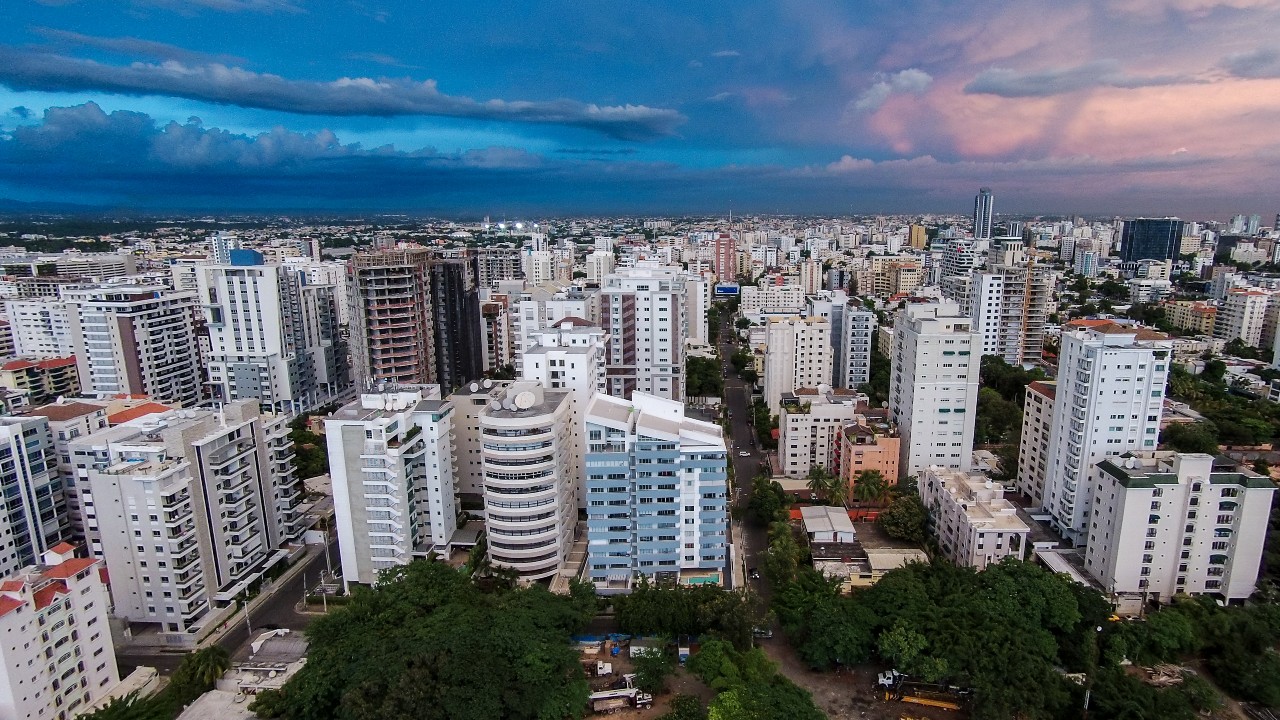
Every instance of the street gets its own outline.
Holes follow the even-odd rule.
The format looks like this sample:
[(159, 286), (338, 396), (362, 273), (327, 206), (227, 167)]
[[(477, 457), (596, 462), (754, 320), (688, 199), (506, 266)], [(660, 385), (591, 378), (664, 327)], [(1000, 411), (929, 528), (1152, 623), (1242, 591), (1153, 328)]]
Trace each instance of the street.
[[(754, 429), (748, 422), (750, 415), (751, 388), (734, 373), (729, 360), (736, 346), (736, 333), (727, 317), (722, 323), (720, 334), (721, 341), (722, 368), (725, 372), (724, 385), (725, 403), (730, 415), (728, 444), (735, 477), (733, 505), (745, 507), (750, 491), (752, 479), (762, 471), (769, 472), (766, 457), (753, 441)], [(743, 535), (740, 541), (735, 537), (739, 549), (745, 557), (744, 563), (747, 568), (759, 568), (762, 553), (766, 546), (766, 531), (744, 522), (734, 523), (734, 533)], [(761, 580), (746, 580), (754, 592), (759, 594), (766, 588)], [(751, 452), (749, 457), (738, 456), (740, 451)]]
[[(305, 561), (304, 570), (287, 580), (273, 584), (269, 598), (250, 613), (249, 621), (255, 635), (265, 629), (284, 628), (303, 630), (315, 616), (296, 613), (295, 607), (303, 598), (304, 579), (308, 587), (318, 582), (321, 571), (325, 569), (325, 554), (321, 551)], [(117, 649), (116, 657), (122, 677), (139, 665), (155, 667), (165, 674), (171, 673), (180, 663), (186, 652), (168, 652), (149, 649), (138, 651), (123, 645)], [(217, 643), (235, 660), (243, 660), (248, 658), (250, 633), (243, 612), (230, 619), (233, 624)], [(338, 545), (336, 537), (329, 545), (330, 559), (336, 568), (339, 563)]]

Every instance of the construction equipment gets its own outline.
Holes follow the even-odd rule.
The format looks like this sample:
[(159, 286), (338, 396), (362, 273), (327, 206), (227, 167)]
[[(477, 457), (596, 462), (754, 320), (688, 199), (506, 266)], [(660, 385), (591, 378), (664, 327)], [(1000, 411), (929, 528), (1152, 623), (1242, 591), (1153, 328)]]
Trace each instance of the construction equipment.
[(973, 693), (969, 689), (941, 684), (913, 681), (906, 675), (895, 670), (878, 673), (876, 687), (886, 701), (895, 701), (948, 710), (961, 710), (965, 699)]

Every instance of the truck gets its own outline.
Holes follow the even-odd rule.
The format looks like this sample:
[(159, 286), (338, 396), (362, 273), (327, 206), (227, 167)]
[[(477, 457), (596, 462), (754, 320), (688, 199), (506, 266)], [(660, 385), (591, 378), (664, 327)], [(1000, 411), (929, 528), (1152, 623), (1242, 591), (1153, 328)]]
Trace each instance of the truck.
[(613, 674), (612, 663), (596, 660), (598, 661), (586, 661), (582, 663), (585, 672), (588, 677), (601, 677)]
[(886, 701), (894, 700), (906, 703), (948, 710), (960, 710), (963, 706), (963, 701), (972, 694), (972, 690), (944, 684), (922, 682), (911, 680), (908, 676), (894, 669), (878, 673), (876, 683), (876, 687)]
[(608, 690), (592, 693), (589, 698), (590, 707), (594, 713), (613, 713), (623, 709), (633, 708), (646, 708), (652, 706), (653, 698), (651, 694), (642, 692), (635, 688), (626, 688), (624, 689)]

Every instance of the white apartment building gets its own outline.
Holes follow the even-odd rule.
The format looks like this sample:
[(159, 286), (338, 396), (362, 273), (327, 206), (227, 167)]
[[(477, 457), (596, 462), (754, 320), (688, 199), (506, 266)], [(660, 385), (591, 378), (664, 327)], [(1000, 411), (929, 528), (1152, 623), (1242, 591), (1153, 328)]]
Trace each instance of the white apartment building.
[(1147, 600), (1169, 601), (1175, 594), (1207, 595), (1223, 601), (1242, 602), (1255, 592), (1275, 487), (1272, 481), (1230, 461), (1205, 454), (1186, 454), (1167, 451), (1147, 451), (1107, 458), (1093, 467), (1088, 480), (1096, 489), (1085, 557), (1085, 568), (1123, 610), (1135, 611)]
[(318, 262), (309, 258), (288, 258), (283, 261), (286, 266), (303, 273), (307, 279), (307, 284), (332, 286), (337, 307), (338, 323), (345, 326), (351, 317), (350, 294), (347, 285), (346, 263), (329, 261)]
[(1076, 321), (1063, 328), (1043, 503), (1055, 529), (1076, 545), (1084, 545), (1093, 505), (1093, 486), (1087, 481), (1091, 467), (1105, 458), (1133, 451), (1154, 450), (1157, 444), (1172, 344), (1164, 334), (1145, 329), (1118, 325), (1107, 321)]
[(523, 380), (539, 383), (544, 388), (555, 391), (563, 390), (569, 393), (569, 419), (571, 430), (569, 477), (576, 479), (573, 491), (575, 504), (581, 508), (585, 507), (585, 490), (582, 484), (584, 443), (583, 426), (586, 409), (594, 394), (606, 392), (604, 361), (607, 353), (607, 338), (602, 328), (576, 318), (565, 318), (553, 324), (550, 328), (535, 335), (535, 345), (525, 353), (521, 376)]
[(120, 394), (142, 394), (157, 402), (184, 407), (195, 405), (199, 401), (201, 377), (193, 325), (195, 293), (178, 292), (159, 285), (104, 285), (94, 287), (65, 289), (62, 296), (68, 305), (69, 325), (82, 389), (86, 394), (107, 397)]
[(1215, 317), (1213, 337), (1229, 341), (1239, 339), (1252, 348), (1259, 346), (1264, 330), (1268, 306), (1275, 294), (1255, 289), (1240, 289), (1227, 291)]
[(973, 331), (972, 322), (955, 303), (911, 304), (900, 311), (894, 324), (889, 403), (890, 419), (898, 426), (901, 443), (900, 473), (911, 475), (933, 465), (968, 471), (971, 465), (981, 356), (981, 335)]
[(436, 552), (447, 556), (457, 527), (456, 471), (453, 441), (453, 403), (441, 399), (439, 385), (402, 386), (383, 392), (363, 394), (331, 415), (325, 422), (335, 513), (345, 583), (375, 584), (381, 571)]
[(803, 311), (805, 304), (805, 291), (798, 285), (762, 284), (758, 286), (743, 286), (740, 290), (740, 312), (745, 316), (757, 316), (766, 311), (773, 312), (789, 312), (798, 314)]
[(484, 484), (483, 450), (484, 440), (480, 431), (480, 416), (494, 403), (500, 408), (507, 387), (512, 381), (497, 381), (485, 379), (464, 386), (456, 390), (447, 398), (453, 406), (453, 442), (455, 461), (455, 491), (463, 508), (477, 514), (484, 511)]
[(680, 401), (684, 397), (685, 345), (689, 313), (686, 280), (680, 268), (642, 261), (633, 268), (624, 268), (606, 277), (601, 289), (601, 324), (610, 338), (606, 365), (606, 381), (609, 394), (619, 397), (629, 397), (632, 392), (638, 391)]
[(822, 263), (815, 259), (799, 262), (799, 272), (800, 288), (805, 295), (810, 295), (815, 294), (822, 289), (823, 274)]
[(1130, 297), (1130, 303), (1139, 303), (1148, 304), (1160, 302), (1173, 295), (1173, 286), (1170, 280), (1158, 278), (1135, 278), (1128, 281)]
[[(796, 478), (806, 478), (813, 467), (821, 467), (835, 474), (839, 459), (841, 434), (845, 426), (858, 419), (857, 396), (849, 391), (837, 392), (824, 385), (820, 388), (800, 388), (785, 398), (779, 420), (780, 440), (778, 453), (783, 475)], [(885, 478), (892, 482), (898, 478)]]
[(5, 307), (13, 336), (13, 355), (20, 357), (39, 358), (66, 357), (74, 353), (67, 305), (58, 298), (36, 298), (27, 300), (6, 300)]
[(557, 281), (557, 264), (555, 256), (549, 251), (541, 251), (527, 250), (521, 257), (521, 267), (525, 281), (532, 286), (536, 286)]
[(685, 287), (685, 319), (686, 325), (684, 333), (686, 340), (705, 344), (709, 340), (707, 317), (707, 313), (712, 301), (711, 297), (712, 285), (708, 277), (691, 272), (686, 274)]
[(968, 275), (975, 268), (981, 264), (983, 251), (988, 242), (978, 242), (973, 240), (956, 238), (946, 242), (943, 246), (943, 253), (941, 267), (941, 277)]
[(1038, 506), (1043, 505), (1044, 481), (1048, 471), (1048, 462), (1054, 403), (1056, 394), (1056, 382), (1035, 381), (1026, 386), (1016, 482), (1017, 490)]
[(266, 411), (291, 415), (311, 410), (331, 402), (349, 386), (345, 348), (339, 339), (338, 309), (333, 286), (308, 284), (305, 274), (291, 266), (264, 264), (262, 255), (254, 251), (233, 251), (231, 264), (197, 266), (197, 287), (210, 344), (207, 372), (214, 399), (224, 400), (256, 399)]
[(81, 714), (120, 683), (108, 615), (111, 604), (100, 559), (74, 558), (75, 547), (63, 543), (43, 553), (40, 565), (31, 565), (0, 577), (0, 717), (67, 720)]
[(627, 593), (636, 577), (667, 573), (678, 584), (709, 582), (723, 584), (732, 552), (728, 537), (727, 447), (722, 429), (715, 424), (686, 417), (682, 403), (637, 392), (629, 400), (597, 394), (586, 415), (587, 447), (588, 537), (587, 577), (601, 594)]
[(765, 364), (763, 395), (772, 415), (781, 412), (781, 399), (784, 394), (794, 393), (797, 388), (816, 388), (829, 383), (832, 374), (833, 356), (831, 345), (831, 323), (825, 317), (796, 317), (770, 318), (766, 329), (767, 345)]
[(54, 403), (29, 409), (27, 414), (33, 417), (43, 417), (48, 421), (56, 462), (57, 473), (66, 502), (66, 512), (68, 523), (68, 538), (78, 543), (86, 540), (80, 491), (76, 481), (75, 467), (71, 460), (70, 442), (106, 428), (108, 424), (107, 402), (60, 399)]
[(601, 251), (597, 250), (587, 256), (585, 261), (586, 283), (597, 285), (602, 283), (605, 276), (613, 272), (616, 266), (616, 259), (612, 252)]
[(150, 414), (69, 442), (69, 447), (84, 510), (85, 530), (92, 556), (104, 558), (110, 574), (115, 616), (137, 624), (154, 625), (158, 634), (173, 646), (191, 648), (212, 631), (252, 583), (273, 565), (287, 557), (307, 527), (300, 507), (304, 492), (292, 469), (293, 449), (283, 417), (261, 415), (256, 401), (229, 402), (220, 410), (175, 410)]
[(5, 491), (0, 522), (0, 575), (10, 574), (25, 566), (35, 564), (46, 551), (68, 537), (70, 530), (70, 520), (62, 482), (57, 469), (57, 457), (49, 424), (45, 417), (0, 417), (0, 487)]
[(835, 384), (840, 387), (855, 389), (870, 381), (871, 363), (877, 326), (877, 315), (872, 311), (860, 308), (855, 300), (850, 300), (842, 319), (842, 328), (843, 340), (837, 352), (838, 361), (835, 370)]
[(1026, 264), (993, 264), (988, 271), (973, 273), (967, 286), (968, 313), (973, 321), (974, 330), (982, 336), (982, 355), (997, 355), (1006, 363), (1016, 366), (1038, 363), (1042, 356), (1044, 335), (1055, 279), (1048, 269)]
[(922, 501), (928, 510), (940, 549), (947, 558), (959, 566), (982, 569), (1007, 557), (1023, 558), (1031, 529), (1017, 514), (1015, 505), (1004, 498), (1005, 487), (982, 475), (972, 475), (955, 469), (932, 466), (923, 470), (918, 485)]
[(511, 323), (512, 327), (512, 343), (515, 353), (515, 365), (517, 370), (521, 370), (523, 353), (533, 345), (535, 334), (566, 317), (580, 318), (587, 321), (594, 321), (600, 317), (600, 297), (598, 293), (584, 291), (575, 287), (551, 283), (542, 286), (528, 287), (520, 292), (512, 295)]
[(512, 569), (523, 582), (551, 578), (565, 567), (573, 542), (578, 509), (573, 495), (578, 479), (569, 475), (573, 441), (568, 391), (546, 390), (537, 382), (518, 381), (510, 385), (480, 415), (486, 527), (489, 558), (494, 565)]

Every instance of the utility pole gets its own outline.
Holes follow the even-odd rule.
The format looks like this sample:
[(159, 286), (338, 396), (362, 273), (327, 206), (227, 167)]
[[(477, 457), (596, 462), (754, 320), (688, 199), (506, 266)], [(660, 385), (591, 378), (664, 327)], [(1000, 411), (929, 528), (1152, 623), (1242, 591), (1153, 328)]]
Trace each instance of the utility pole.
[(249, 615), (250, 610), (249, 603), (250, 602), (248, 590), (246, 586), (245, 593), (245, 619), (250, 639), (252, 639), (252, 634), (253, 632)]

